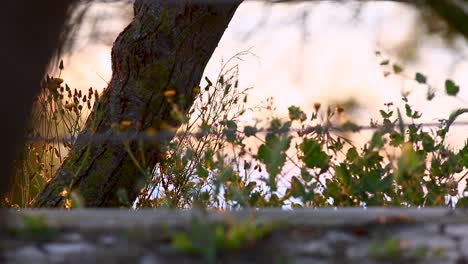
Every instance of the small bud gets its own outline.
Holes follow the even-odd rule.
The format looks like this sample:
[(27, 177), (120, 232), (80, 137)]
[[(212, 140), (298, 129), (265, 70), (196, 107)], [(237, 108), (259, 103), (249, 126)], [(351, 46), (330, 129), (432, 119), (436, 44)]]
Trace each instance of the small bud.
[(321, 103), (320, 102), (316, 102), (315, 101), (314, 106), (315, 111), (318, 111), (320, 109), (321, 105)]
[(147, 136), (152, 137), (156, 135), (157, 130), (155, 128), (151, 127), (148, 128), (144, 130), (146, 131), (144, 131)]
[(341, 114), (344, 110), (344, 107), (340, 105), (336, 106), (336, 108), (337, 112)]
[(164, 91), (164, 96), (167, 97), (171, 97), (175, 96), (176, 92), (175, 90), (166, 90), (168, 91)]
[(68, 195), (68, 191), (65, 187), (60, 193), (59, 195), (62, 197), (66, 197)]
[(120, 122), (120, 129), (123, 131), (127, 130), (130, 126), (131, 126), (132, 122), (128, 120), (124, 120)]
[(67, 110), (72, 110), (73, 108), (74, 106), (75, 108), (75, 103), (73, 102), (69, 102), (71, 103), (67, 103), (66, 102), (65, 107)]

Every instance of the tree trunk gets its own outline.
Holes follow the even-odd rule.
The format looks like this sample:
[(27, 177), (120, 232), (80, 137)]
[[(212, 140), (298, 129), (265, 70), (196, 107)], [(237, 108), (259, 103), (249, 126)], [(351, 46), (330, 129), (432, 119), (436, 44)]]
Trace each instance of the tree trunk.
[(468, 0), (457, 1), (437, 0), (428, 0), (427, 3), (431, 9), (446, 21), (448, 25), (452, 27), (456, 31), (463, 35), (468, 40)]
[[(204, 69), (241, 0), (207, 4), (196, 4), (197, 1), (183, 0), (172, 1), (136, 0), (134, 7), (135, 16), (133, 20), (116, 39), (112, 51), (112, 66), (113, 74), (109, 85), (97, 102), (83, 130), (77, 138), (73, 149), (55, 175), (33, 202), (34, 207), (63, 207), (71, 192), (75, 192), (86, 207), (100, 207), (129, 206), (136, 198), (145, 180), (145, 170), (153, 168), (157, 164), (160, 144), (172, 138), (172, 130), (180, 126), (181, 122), (180, 116), (186, 116), (194, 100), (196, 93), (193, 88), (197, 86), (201, 80)], [(157, 144), (144, 144), (139, 140), (150, 135), (147, 131), (153, 127), (157, 132)]]

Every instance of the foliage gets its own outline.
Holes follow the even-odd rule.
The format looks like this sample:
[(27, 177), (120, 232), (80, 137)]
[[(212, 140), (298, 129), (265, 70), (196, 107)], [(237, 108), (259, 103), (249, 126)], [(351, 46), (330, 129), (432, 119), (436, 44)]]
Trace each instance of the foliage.
[[(172, 141), (167, 143), (158, 157), (159, 163), (155, 168), (148, 168), (144, 159), (139, 159), (140, 155), (127, 148), (140, 170), (148, 179), (133, 207), (209, 208), (226, 209), (270, 207), (379, 206), (423, 207), (432, 206), (465, 207), (468, 203), (468, 197), (463, 196), (468, 189), (462, 185), (466, 180), (468, 161), (468, 142), (460, 149), (454, 149), (447, 144), (447, 136), (450, 128), (460, 116), (468, 111), (464, 108), (455, 111), (435, 127), (428, 127), (418, 122), (423, 114), (412, 106), (407, 93), (403, 93), (402, 107), (398, 107), (392, 102), (386, 103), (379, 113), (379, 121), (372, 120), (367, 128), (374, 131), (368, 141), (361, 146), (356, 146), (349, 138), (353, 133), (361, 131), (363, 127), (346, 120), (346, 109), (341, 105), (329, 106), (316, 103), (312, 114), (307, 114), (298, 106), (288, 107), (288, 117), (276, 117), (273, 99), (268, 97), (266, 104), (252, 108), (246, 108), (248, 89), (239, 89), (239, 68), (232, 63), (246, 55), (249, 51), (238, 54), (223, 64), (219, 75), (214, 82), (206, 76), (206, 86), (193, 88), (198, 95), (190, 114)], [(33, 134), (53, 139), (47, 143), (27, 143), (24, 158), (19, 160), (17, 184), (25, 194), (20, 200), (11, 198), (6, 205), (26, 207), (32, 197), (48, 179), (83, 125), (81, 117), (85, 102), (91, 108), (90, 100), (98, 96), (91, 88), (87, 98), (78, 91), (73, 92), (60, 78), (47, 77), (36, 107), (42, 107), (40, 111), (34, 111), (32, 119), (39, 125), (33, 126)], [(380, 65), (389, 69), (383, 75), (397, 74), (427, 88), (427, 100), (433, 100), (435, 91), (424, 74), (418, 72), (412, 77), (406, 75), (404, 68), (385, 59)], [(267, 117), (248, 124), (240, 122), (240, 118), (247, 112), (258, 112), (267, 113)], [(457, 96), (460, 88), (453, 80), (446, 80), (444, 88), (447, 96)], [(75, 198), (71, 197), (67, 207), (76, 207)], [(59, 141), (67, 133), (72, 136), (70, 141)], [(121, 123), (119, 127), (125, 133), (125, 124)], [(65, 190), (64, 195), (74, 195)]]
[[(346, 137), (349, 133), (359, 131), (361, 127), (348, 121), (336, 126), (331, 124), (345, 113), (342, 106), (322, 108), (320, 103), (315, 104), (315, 110), (310, 117), (297, 106), (289, 107), (288, 119), (269, 116), (262, 127), (257, 124), (240, 126), (236, 119), (223, 115), (223, 120), (199, 126), (200, 131), (206, 131), (217, 124), (221, 126), (222, 138), (218, 143), (225, 143), (217, 148), (196, 149), (198, 164), (193, 164), (191, 188), (196, 185), (197, 194), (184, 197), (185, 204), (173, 207), (192, 207), (197, 206), (229, 209), (255, 207), (370, 206), (453, 206), (458, 202), (458, 206), (464, 206), (467, 199), (463, 196), (465, 191), (460, 183), (466, 180), (466, 159), (468, 148), (466, 144), (461, 150), (453, 150), (446, 142), (447, 134), (451, 126), (460, 115), (466, 113), (468, 109), (457, 109), (446, 119), (440, 120), (439, 126), (431, 129), (417, 123), (423, 114), (411, 106), (407, 94), (401, 99), (405, 108), (401, 109), (388, 102), (380, 112), (381, 120), (370, 122), (374, 132), (367, 144), (361, 147), (354, 146)], [(434, 91), (422, 73), (416, 73), (413, 80), (428, 87), (428, 101), (434, 97)], [(445, 91), (448, 96), (456, 96), (459, 88), (452, 80), (446, 80)], [(392, 63), (394, 74), (404, 75), (404, 68)], [(252, 149), (252, 139), (262, 142), (256, 149)], [(190, 146), (183, 145), (184, 153), (194, 153)], [(271, 100), (264, 110), (273, 110), (273, 105)], [(221, 133), (210, 132), (218, 137)]]

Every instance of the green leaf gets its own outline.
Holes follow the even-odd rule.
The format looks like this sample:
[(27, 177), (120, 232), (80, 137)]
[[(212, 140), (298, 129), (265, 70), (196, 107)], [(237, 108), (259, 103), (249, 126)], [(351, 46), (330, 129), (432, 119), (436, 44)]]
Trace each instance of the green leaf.
[(452, 80), (448, 79), (445, 82), (445, 87), (446, 93), (450, 96), (456, 96), (458, 93), (460, 89), (459, 88)]
[(209, 201), (210, 197), (210, 192), (206, 191), (204, 193), (203, 191), (200, 195), (200, 199), (206, 202)]
[(379, 110), (380, 114), (381, 114), (382, 118), (389, 118), (393, 115), (393, 111), (389, 111), (388, 113), (383, 110)]
[(329, 165), (330, 157), (322, 150), (321, 146), (316, 140), (312, 139), (305, 139), (303, 143), (300, 146), (300, 148), (304, 154), (303, 160), (307, 167), (310, 168), (319, 168), (323, 170), (321, 171), (328, 169)]
[(427, 152), (431, 152), (435, 150), (436, 149), (435, 144), (435, 142), (433, 138), (427, 133), (423, 132), (422, 135), (422, 139), (423, 149)]
[(258, 130), (256, 127), (250, 126), (245, 126), (244, 128), (244, 132), (245, 136), (249, 137), (251, 136), (255, 136)]
[(302, 179), (306, 182), (308, 182), (312, 180), (312, 175), (309, 173), (307, 169), (303, 167), (302, 169), (301, 167), (301, 175)]
[(197, 173), (199, 177), (203, 178), (207, 178), (208, 176), (208, 171), (201, 165), (203, 164), (198, 164), (197, 167)]
[(368, 192), (372, 194), (375, 194), (376, 191), (379, 190), (379, 186), (381, 182), (381, 175), (379, 175), (378, 170), (372, 170), (368, 172), (367, 172), (362, 175), (362, 182), (364, 189), (367, 193)]
[(412, 144), (407, 142), (402, 146), (401, 151), (401, 155), (398, 159), (397, 164), (397, 168), (396, 172), (398, 177), (398, 183), (403, 183), (409, 177), (415, 178), (415, 176), (420, 176), (421, 170), (425, 170), (424, 169), (425, 164), (414, 148)]
[(346, 155), (346, 159), (351, 162), (353, 162), (357, 160), (359, 156), (359, 155), (355, 147), (353, 147), (349, 149), (348, 150)]
[(344, 163), (341, 163), (339, 166), (335, 167), (336, 173), (336, 178), (342, 182), (340, 183), (342, 183), (347, 186), (351, 183), (351, 177), (350, 173), (348, 169)]
[(430, 171), (431, 176), (440, 176), (442, 172), (441, 167), (441, 161), (435, 158), (431, 160), (431, 164)]
[(404, 134), (401, 134), (396, 132), (392, 132), (390, 135), (390, 145), (395, 147), (401, 145), (404, 141)]
[(305, 193), (305, 191), (304, 187), (300, 181), (296, 176), (293, 176), (291, 179), (291, 185), (290, 189), (291, 191), (291, 195), (296, 198), (302, 197)]
[(288, 108), (289, 116), (290, 120), (293, 121), (295, 120), (304, 121), (307, 119), (307, 116), (299, 107), (295, 106), (291, 106)]
[(466, 141), (464, 146), (459, 152), (460, 157), (462, 161), (462, 163), (465, 168), (468, 168), (468, 141), (467, 143)]
[(225, 126), (229, 129), (237, 129), (237, 125), (236, 122), (235, 122), (232, 120), (225, 120), (221, 121), (221, 124)]
[(381, 148), (384, 144), (383, 139), (382, 140), (383, 135), (381, 131), (376, 131), (372, 136), (370, 143), (369, 149), (377, 148)]
[(403, 70), (404, 69), (400, 66), (396, 64), (393, 64), (393, 70), (395, 74), (401, 73)]
[(424, 84), (426, 84), (427, 79), (426, 76), (425, 76), (422, 74), (418, 72), (417, 72), (415, 76), (415, 80), (419, 83)]
[(411, 118), (416, 119), (420, 118), (422, 115), (423, 114), (417, 111), (413, 111), (410, 105), (409, 104), (405, 104), (406, 115)]
[(256, 157), (262, 162), (266, 165), (267, 172), (269, 173), (269, 182), (270, 187), (274, 185), (274, 180), (276, 176), (280, 173), (286, 159), (286, 151), (290, 147), (291, 137), (284, 135), (280, 137), (273, 134), (268, 134), (266, 138), (265, 143), (260, 146)]
[(399, 131), (401, 135), (404, 135), (405, 131), (404, 126), (404, 121), (402, 117), (401, 113), (399, 109), (397, 109), (398, 121), (398, 125)]
[(223, 130), (223, 134), (226, 138), (227, 142), (233, 143), (236, 139), (237, 125), (233, 120), (225, 120), (220, 123), (226, 127)]
[(409, 104), (405, 104), (405, 108), (406, 116), (408, 117), (412, 117), (412, 110), (410, 105)]
[(388, 65), (389, 64), (389, 60), (387, 59), (388, 60), (384, 60), (379, 64), (382, 65)]
[(232, 167), (227, 167), (220, 171), (218, 178), (217, 176), (217, 180), (223, 183), (227, 182), (228, 181), (234, 180), (234, 171)]

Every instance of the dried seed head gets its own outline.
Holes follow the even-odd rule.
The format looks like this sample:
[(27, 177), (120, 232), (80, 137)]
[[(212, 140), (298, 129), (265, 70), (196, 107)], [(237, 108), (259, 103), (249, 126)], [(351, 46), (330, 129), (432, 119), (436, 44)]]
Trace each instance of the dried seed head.
[(315, 111), (318, 111), (320, 109), (321, 105), (321, 103), (320, 102), (316, 102), (315, 101), (314, 106)]
[(344, 107), (340, 105), (336, 106), (336, 108), (337, 112), (341, 114), (343, 111), (344, 113)]

